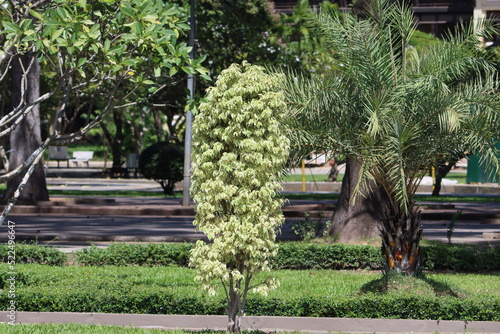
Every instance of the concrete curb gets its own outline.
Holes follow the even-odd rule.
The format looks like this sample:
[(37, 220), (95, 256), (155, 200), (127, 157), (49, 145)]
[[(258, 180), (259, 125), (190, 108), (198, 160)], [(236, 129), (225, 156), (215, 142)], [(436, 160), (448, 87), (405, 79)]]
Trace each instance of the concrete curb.
[[(467, 194), (471, 195), (476, 194), (500, 194), (500, 184), (482, 184), (478, 185), (474, 184), (456, 184), (443, 186), (441, 193), (452, 193)], [(306, 182), (305, 192), (340, 192), (341, 186), (341, 182)], [(302, 182), (283, 182), (284, 191), (291, 192), (299, 192), (303, 191)], [(432, 194), (432, 185), (419, 185), (416, 193), (421, 193)]]
[[(130, 206), (103, 204), (93, 205), (88, 198), (89, 203), (64, 203), (58, 202), (50, 203), (42, 202), (35, 205), (17, 205), (12, 208), (11, 214), (75, 214), (98, 215), (105, 215), (110, 216), (115, 215), (138, 216), (168, 216), (191, 217), (195, 215), (195, 211), (193, 207), (185, 207), (178, 205), (128, 205)], [(283, 215), (287, 218), (303, 218), (306, 211), (310, 214), (309, 218), (328, 217), (334, 210), (334, 205), (291, 205), (283, 208)], [(450, 220), (456, 214), (456, 210), (445, 206), (441, 207), (437, 207), (422, 205), (421, 219), (426, 220)], [(500, 218), (500, 214), (487, 212), (465, 212), (460, 216), (459, 220), (483, 220), (488, 223), (496, 223)]]
[[(288, 317), (248, 316), (243, 318), (243, 329), (270, 331), (300, 331), (314, 333), (329, 333), (333, 332), (356, 333), (456, 333), (500, 333), (500, 322), (464, 321), (409, 320), (403, 319), (368, 319), (346, 318), (322, 318)], [(216, 330), (225, 330), (227, 322), (227, 316), (173, 315), (122, 314), (51, 312), (16, 312), (15, 323), (77, 323), (128, 326), (151, 328), (199, 330), (209, 329)], [(9, 321), (9, 312), (1, 311), (0, 318)]]

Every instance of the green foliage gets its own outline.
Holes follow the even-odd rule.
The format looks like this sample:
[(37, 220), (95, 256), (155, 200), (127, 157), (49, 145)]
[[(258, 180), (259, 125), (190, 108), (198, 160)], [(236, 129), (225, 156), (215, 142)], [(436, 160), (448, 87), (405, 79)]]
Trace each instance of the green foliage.
[[(370, 246), (290, 242), (280, 242), (277, 254), (270, 259), (270, 266), (274, 269), (291, 269), (296, 270), (319, 269), (332, 269), (336, 270), (361, 269), (381, 270), (381, 257), (379, 248)], [(155, 244), (135, 244), (115, 243), (106, 248), (88, 247), (76, 252), (75, 259), (80, 265), (98, 266), (113, 265), (146, 266), (188, 266), (190, 252), (194, 245), (189, 243), (171, 244), (167, 243)], [(500, 271), (500, 250), (493, 247), (481, 248), (465, 245), (436, 243), (432, 245), (422, 247), (422, 266), (424, 270), (447, 270), (472, 273), (486, 271)], [(52, 247), (18, 243), (16, 247), (16, 263), (35, 263), (49, 265), (64, 266), (68, 258), (66, 254)], [(1, 245), (2, 262), (7, 262), (7, 245)]]
[[(153, 84), (148, 74), (158, 77), (166, 72), (171, 76), (180, 70), (190, 73), (194, 71), (204, 74), (202, 68), (198, 66), (199, 60), (189, 61), (187, 44), (177, 42), (180, 33), (190, 29), (186, 22), (186, 15), (180, 11), (178, 6), (160, 1), (146, 1), (140, 0), (118, 1), (113, 0), (100, 2), (53, 0), (42, 7), (29, 8), (29, 4), (21, 2), (16, 10), (26, 9), (33, 17), (22, 18), (18, 21), (7, 21), (8, 18), (16, 19), (11, 14), (14, 9), (3, 5), (4, 14), (2, 24), (7, 43), (12, 43), (20, 55), (34, 47), (41, 57), (49, 62), (59, 53), (65, 56), (64, 70), (77, 71), (83, 79), (101, 73), (108, 73), (109, 78), (118, 72), (131, 81), (149, 85)], [(91, 66), (96, 59), (100, 59), (98, 67)], [(185, 64), (194, 65), (192, 69)], [(140, 55), (148, 55), (147, 59)]]
[(215, 86), (210, 89), (206, 101), (200, 107), (193, 126), (193, 152), (194, 160), (192, 193), (196, 204), (196, 219), (194, 223), (214, 244), (197, 243), (197, 247), (193, 252), (193, 263), (200, 271), (200, 278), (208, 289), (212, 288), (211, 281), (221, 275), (227, 275), (225, 267), (236, 276), (267, 269), (266, 259), (277, 251), (273, 243), (276, 231), (283, 221), (281, 210), (282, 201), (273, 198), (280, 187), (281, 166), (286, 158), (288, 140), (283, 136), (279, 122), (284, 112), (284, 104), (278, 89), (279, 78), (266, 75), (261, 68), (244, 63), (241, 67), (234, 65), (222, 73)]
[[(22, 263), (28, 263), (26, 264), (34, 263), (48, 265), (62, 266), (66, 264), (67, 258), (66, 254), (56, 249), (49, 246), (44, 246), (33, 244), (16, 243), (15, 248), (15, 261), (17, 264)], [(9, 262), (9, 255), (14, 255), (8, 252), (14, 250), (9, 248), (7, 244), (1, 244), (0, 246), (1, 262), (5, 263)]]
[(336, 244), (305, 243), (291, 242), (284, 242), (279, 244), (279, 251), (277, 256), (273, 257), (271, 263), (273, 269), (293, 269), (297, 270), (304, 269), (336, 269), (340, 270), (353, 269), (381, 269), (380, 263), (381, 259), (379, 249), (375, 247), (367, 246)]
[(436, 244), (431, 246), (422, 247), (422, 258), (423, 268), (429, 270), (451, 270), (461, 272), (470, 272), (491, 271), (500, 270), (500, 249), (495, 247), (479, 248), (471, 246), (455, 244)]
[(172, 143), (163, 142), (159, 142), (147, 148), (141, 153), (139, 161), (139, 168), (144, 177), (148, 179), (153, 179), (161, 185), (165, 195), (172, 195), (175, 187), (175, 183), (181, 181), (183, 178), (184, 154), (183, 150), (178, 146)]
[[(296, 242), (280, 242), (277, 254), (269, 260), (271, 268), (278, 269), (307, 270), (307, 269), (356, 270), (363, 269), (378, 270), (382, 269), (380, 248), (371, 246), (356, 245)], [(76, 253), (76, 261), (81, 264), (95, 266), (110, 265), (155, 266), (171, 265), (188, 266), (189, 254), (194, 245), (189, 243), (173, 244), (127, 244), (115, 243), (106, 248), (91, 247), (82, 249)], [(422, 268), (429, 271), (440, 270), (449, 270), (472, 273), (483, 271), (495, 271), (500, 270), (500, 250), (493, 247), (485, 248), (453, 244), (434, 244), (422, 247)]]
[(44, 103), (44, 109), (50, 112), (50, 132), (47, 136), (61, 144), (76, 141), (102, 121), (108, 112), (150, 101), (161, 90), (177, 84), (171, 77), (179, 73), (195, 73), (201, 77), (208, 78), (206, 69), (200, 63), (206, 58), (190, 59), (188, 54), (191, 49), (181, 39), (189, 31), (186, 9), (171, 2), (138, 0), (75, 1), (51, 0), (32, 4), (25, 1), (2, 2), (0, 17), (0, 36), (3, 45), (0, 57), (3, 66), (13, 57), (31, 50), (41, 64), (46, 91), (36, 103)]
[[(250, 315), (325, 317), (385, 318), (484, 321), (500, 321), (500, 302), (498, 292), (498, 275), (442, 275), (427, 275), (421, 279), (408, 280), (399, 276), (394, 283), (392, 278), (365, 272), (308, 271), (299, 275), (309, 278), (301, 288), (292, 284), (287, 294), (279, 294), (280, 289), (272, 292), (272, 296), (264, 297), (254, 293), (248, 297), (246, 313)], [(193, 280), (195, 273), (192, 269), (163, 267), (152, 268), (128, 267), (126, 271), (121, 267), (51, 267), (36, 265), (19, 265), (17, 282), (19, 286), (16, 297), (16, 305), (20, 311), (85, 312), (165, 314), (224, 314), (225, 306), (222, 298), (205, 298), (199, 293)], [(324, 285), (344, 280), (357, 282), (346, 291), (326, 294)], [(4, 264), (0, 268), (0, 289), (6, 289), (8, 267)], [(411, 286), (418, 287), (414, 291), (420, 292), (428, 287), (436, 293), (415, 293), (408, 297), (408, 291)], [(300, 273), (281, 271), (284, 275), (280, 276), (285, 283)], [(0, 294), (0, 303), (4, 309), (9, 305), (7, 294)], [(322, 281), (327, 276), (332, 276), (330, 281)], [(318, 291), (313, 294), (308, 292), (312, 288)], [(475, 292), (479, 289), (489, 291)], [(386, 292), (384, 287), (390, 287)]]
[(197, 38), (199, 42), (199, 52), (206, 55), (210, 62), (208, 66), (213, 77), (217, 77), (221, 72), (232, 64), (247, 61), (253, 64), (263, 65), (276, 62), (280, 51), (278, 44), (271, 41), (269, 34), (275, 23), (267, 0), (235, 0), (231, 1), (211, 0), (201, 0), (196, 3), (197, 27)]
[[(268, 259), (277, 253), (277, 247), (274, 243), (277, 230), (284, 220), (281, 208), (284, 202), (276, 196), (281, 187), (282, 169), (288, 155), (288, 141), (281, 124), (285, 111), (283, 96), (279, 89), (281, 77), (265, 74), (263, 68), (245, 62), (240, 66), (235, 64), (221, 73), (214, 87), (209, 89), (205, 102), (201, 104), (193, 125), (193, 161), (192, 192), (196, 207), (195, 226), (208, 237), (210, 244), (199, 240), (192, 252), (191, 264), (198, 270), (197, 279), (210, 294), (215, 294), (216, 282), (222, 281), (228, 302), (228, 318), (234, 320), (235, 315), (242, 316), (247, 293), (250, 288), (250, 280), (255, 273), (269, 270)], [(263, 293), (277, 285), (273, 279), (268, 279), (254, 287)], [(233, 324), (229, 330), (239, 330), (240, 324)]]
[(95, 246), (88, 248), (84, 248), (76, 252), (76, 258), (79, 263), (85, 265), (117, 265), (162, 266), (172, 265), (183, 266), (187, 266), (189, 261), (190, 251), (194, 245), (188, 243), (176, 244), (163, 243), (159, 244), (150, 243), (146, 245), (118, 243), (114, 243), (106, 248), (99, 248)]
[(304, 214), (304, 219), (296, 222), (292, 223), (290, 227), (291, 233), (295, 236), (297, 240), (305, 240), (305, 241), (322, 236), (324, 235), (327, 230), (329, 226), (329, 221), (323, 222), (322, 220), (322, 216), (321, 214), (318, 220), (312, 220), (309, 218), (310, 214), (306, 211)]
[[(313, 80), (290, 74), (285, 91), (289, 105), (291, 126), (297, 129), (291, 138), (299, 145), (316, 145), (320, 148), (334, 149), (363, 164), (359, 188), (363, 182), (374, 178), (387, 192), (388, 202), (407, 213), (416, 189), (421, 179), (435, 160), (458, 147), (468, 146), (473, 150), (482, 150), (491, 158), (493, 165), (499, 166), (490, 140), (483, 137), (496, 132), (499, 126), (498, 94), (493, 94), (498, 86), (493, 66), (485, 58), (485, 53), (478, 48), (476, 32), (472, 27), (461, 27), (450, 41), (433, 44), (423, 51), (405, 46), (414, 33), (415, 25), (411, 9), (392, 4), (387, 0), (373, 1), (376, 14), (364, 20), (346, 14), (341, 17), (333, 11), (322, 12), (316, 16), (316, 24), (343, 64), (336, 73)], [(483, 131), (472, 130), (475, 122)], [(489, 27), (478, 27), (479, 31), (486, 31)]]
[(409, 45), (416, 48), (425, 49), (425, 48), (438, 43), (441, 41), (433, 35), (429, 33), (425, 33), (417, 30), (415, 30), (409, 41)]
[[(384, 202), (380, 216), (387, 269), (413, 274), (418, 271), (418, 250), (421, 234), (419, 218), (414, 206), (414, 195), (424, 175), (440, 158), (459, 148), (473, 152), (481, 152), (484, 164), (489, 162), (492, 170), (500, 170), (500, 164), (494, 146), (500, 125), (498, 82), (496, 70), (479, 45), (478, 37), (492, 31), (493, 27), (486, 24), (460, 25), (448, 41), (434, 44), (425, 49), (407, 48), (416, 27), (411, 6), (388, 0), (372, 0), (363, 20), (351, 13), (341, 16), (333, 11), (322, 11), (315, 18), (315, 22), (342, 64), (337, 72), (313, 79), (290, 72), (284, 86), (290, 113), (288, 118), (294, 130), (292, 140), (300, 147), (335, 150), (347, 157), (348, 169), (355, 163), (360, 165), (359, 176), (352, 180), (354, 196), (359, 196), (364, 186), (373, 182), (383, 194)], [(361, 205), (353, 200), (344, 205)]]
[[(311, 7), (309, 0), (299, 0), (296, 5), (292, 14), (281, 14), (280, 20), (275, 29), (276, 40), (280, 43), (286, 45), (283, 51), (280, 55), (280, 61), (279, 65), (286, 67), (295, 69), (312, 74), (323, 75), (335, 70), (338, 66), (335, 54), (335, 50), (329, 48), (327, 41), (321, 34), (317, 33), (313, 20), (314, 12)], [(339, 12), (337, 4), (333, 4), (329, 1), (322, 1), (320, 4), (320, 11), (326, 11)]]

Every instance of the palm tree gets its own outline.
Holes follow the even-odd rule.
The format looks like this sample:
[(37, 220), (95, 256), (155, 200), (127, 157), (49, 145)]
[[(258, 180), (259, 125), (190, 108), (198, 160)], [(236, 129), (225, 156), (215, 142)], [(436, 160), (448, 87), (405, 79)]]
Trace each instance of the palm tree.
[(444, 42), (431, 46), (424, 52), (409, 47), (408, 42), (415, 30), (411, 7), (387, 0), (374, 0), (367, 9), (363, 21), (351, 14), (340, 17), (334, 12), (320, 12), (316, 18), (317, 26), (339, 58), (340, 70), (323, 77), (311, 79), (290, 72), (285, 87), (290, 114), (290, 121), (296, 143), (301, 146), (309, 145), (341, 151), (347, 158), (347, 170), (339, 202), (340, 208), (333, 218), (333, 229), (348, 225), (350, 219), (356, 224), (361, 223), (357, 213), (367, 211), (364, 205), (372, 203), (371, 220), (362, 219), (366, 229), (381, 229), (386, 270), (415, 274), (419, 269), (419, 244), (422, 234), (419, 212), (414, 201), (414, 195), (421, 180), (437, 159), (458, 148), (480, 153), (495, 171), (500, 166), (494, 147), (500, 126), (498, 85), (495, 68), (488, 61), (479, 45), (478, 37), (492, 30), (485, 22), (476, 24), (476, 29), (463, 25)]

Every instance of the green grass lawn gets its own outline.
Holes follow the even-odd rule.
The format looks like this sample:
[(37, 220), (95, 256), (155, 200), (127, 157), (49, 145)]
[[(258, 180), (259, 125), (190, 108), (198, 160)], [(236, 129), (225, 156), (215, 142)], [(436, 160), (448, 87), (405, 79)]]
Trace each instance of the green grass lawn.
[[(75, 190), (49, 190), (49, 195), (58, 196), (70, 196), (93, 197), (159, 197), (182, 198), (182, 192), (177, 191), (171, 196), (166, 196), (160, 191), (156, 192), (146, 191), (133, 191), (129, 190), (109, 191)], [(467, 202), (500, 203), (500, 197), (483, 196), (479, 195), (471, 196), (443, 196), (435, 197), (428, 195), (416, 195), (415, 197), (417, 202), (429, 201), (432, 202)], [(290, 200), (337, 200), (339, 197), (339, 193), (285, 193), (282, 196)], [(0, 184), (0, 193), (5, 193), (5, 184)]]
[[(17, 286), (20, 291), (45, 287), (49, 289), (73, 290), (84, 289), (119, 289), (125, 291), (134, 287), (146, 287), (154, 289), (159, 289), (183, 296), (199, 297), (203, 296), (200, 285), (194, 281), (195, 270), (188, 268), (171, 266), (151, 267), (123, 266), (71, 266), (61, 267), (31, 264), (20, 264), (15, 267), (18, 273)], [(298, 296), (340, 298), (348, 296), (355, 296), (365, 293), (380, 293), (380, 287), (388, 285), (381, 272), (369, 271), (300, 270), (275, 270), (269, 273), (280, 281), (280, 287), (270, 292), (267, 298), (292, 299)], [(392, 289), (382, 292), (390, 296), (401, 294), (403, 290), (411, 287), (412, 294), (427, 295), (440, 295), (446, 292), (460, 297), (473, 298), (500, 298), (500, 275), (494, 273), (486, 274), (428, 273), (422, 278), (414, 278), (406, 277), (391, 279)], [(255, 283), (263, 279), (269, 274), (260, 274), (255, 277)], [(8, 268), (6, 264), (0, 264), (0, 272), (6, 272)], [(217, 298), (223, 298), (221, 290)], [(255, 293), (251, 292), (250, 297)]]
[(172, 330), (167, 331), (160, 329), (154, 329), (113, 326), (82, 324), (73, 324), (70, 323), (66, 324), (19, 324), (15, 326), (4, 324), (0, 324), (0, 333), (17, 334), (113, 334), (117, 333), (122, 334), (188, 334), (194, 333), (203, 334), (211, 334), (224, 333), (226, 332), (206, 331), (202, 331), (198, 332), (194, 331)]
[[(445, 178), (449, 180), (455, 181), (459, 184), (466, 184), (467, 172), (450, 172)], [(325, 182), (328, 178), (328, 174), (311, 174), (311, 171), (306, 170), (305, 176), (306, 178), (306, 182)], [(292, 174), (285, 176), (284, 181), (287, 182), (302, 182), (302, 174)], [(337, 180), (338, 182), (342, 181), (344, 174), (339, 174)]]
[[(312, 174), (306, 170), (306, 176), (305, 174), (306, 182), (323, 182), (327, 181), (329, 175), (325, 174)], [(284, 180), (286, 182), (302, 182), (302, 175), (300, 174), (292, 174), (284, 176)], [(339, 174), (337, 180), (339, 182), (343, 179), (344, 175), (345, 174)]]
[[(203, 331), (177, 330), (167, 330), (151, 328), (141, 328), (113, 326), (82, 324), (21, 324), (14, 326), (0, 323), (0, 333), (17, 334), (227, 334), (227, 331), (201, 330)], [(244, 329), (243, 334), (269, 334), (269, 333), (256, 330), (249, 331)], [(292, 333), (298, 334), (306, 332), (283, 332), (283, 334)], [(332, 334), (341, 332), (332, 331), (331, 332)], [(344, 334), (349, 334), (345, 332), (342, 332)]]

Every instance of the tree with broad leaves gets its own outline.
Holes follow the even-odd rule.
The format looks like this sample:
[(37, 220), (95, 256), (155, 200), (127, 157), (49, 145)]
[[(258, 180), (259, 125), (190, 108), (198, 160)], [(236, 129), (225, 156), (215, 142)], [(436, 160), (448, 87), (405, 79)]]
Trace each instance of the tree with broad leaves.
[(269, 258), (277, 253), (276, 234), (284, 219), (281, 209), (284, 201), (277, 198), (283, 166), (288, 156), (289, 141), (282, 126), (285, 106), (280, 87), (281, 76), (265, 74), (263, 68), (244, 62), (241, 66), (233, 65), (221, 73), (214, 87), (209, 89), (205, 102), (201, 104), (193, 125), (193, 178), (192, 190), (196, 213), (194, 225), (209, 238), (209, 243), (198, 241), (191, 255), (191, 265), (195, 267), (197, 272), (196, 278), (210, 294), (214, 295), (221, 282), (227, 299), (228, 331), (240, 333), (248, 290), (253, 289), (265, 295), (269, 289), (276, 287), (277, 283), (273, 278), (267, 278), (262, 282), (254, 283), (256, 273), (270, 271)]
[[(162, 89), (157, 80), (163, 76), (172, 76), (180, 71), (197, 73), (206, 77), (206, 71), (201, 65), (202, 59), (190, 59), (188, 55), (190, 50), (185, 43), (179, 42), (179, 36), (189, 29), (186, 14), (176, 5), (162, 1), (130, 0), (79, 1), (47, 0), (32, 4), (25, 1), (1, 1), (0, 6), (1, 33), (0, 38), (3, 47), (0, 52), (0, 79), (4, 79), (12, 64), (28, 54), (31, 63), (40, 62), (45, 73), (50, 73), (54, 84), (49, 91), (43, 92), (36, 98), (29, 98), (28, 68), (24, 67), (19, 86), (12, 89), (20, 91), (19, 103), (13, 106), (11, 110), (0, 118), (0, 137), (9, 135), (42, 103), (55, 98), (57, 107), (53, 110), (49, 133), (22, 163), (0, 177), (1, 183), (23, 174), (21, 181), (0, 217), (0, 224), (4, 221), (42, 157), (47, 147), (51, 145), (66, 145), (80, 140), (84, 134), (99, 124), (108, 112), (134, 105), (149, 98)], [(86, 116), (84, 124), (70, 133), (66, 131), (82, 114)], [(11, 145), (24, 145), (20, 142), (11, 142)]]

